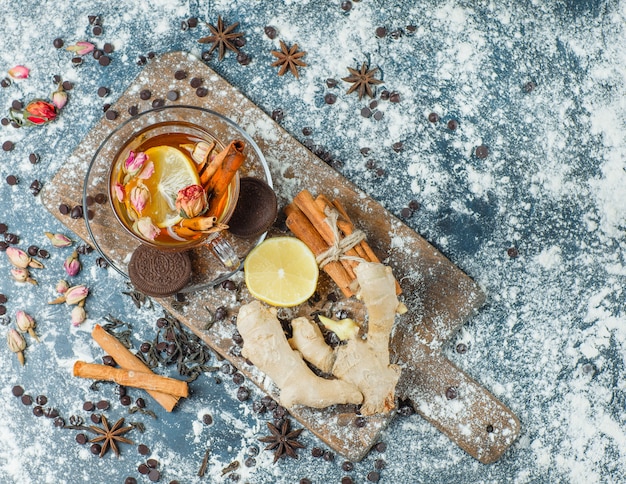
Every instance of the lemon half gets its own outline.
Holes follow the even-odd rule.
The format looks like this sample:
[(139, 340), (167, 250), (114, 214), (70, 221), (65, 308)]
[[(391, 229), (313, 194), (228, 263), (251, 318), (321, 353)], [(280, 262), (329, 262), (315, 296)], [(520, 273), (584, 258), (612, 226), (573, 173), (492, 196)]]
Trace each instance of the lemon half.
[(252, 296), (270, 305), (281, 307), (288, 307), (295, 306), (304, 302), (312, 296), (317, 287), (319, 271), (315, 256), (303, 242), (293, 237), (277, 237), (268, 239), (256, 247), (249, 253), (244, 262), (245, 282)]

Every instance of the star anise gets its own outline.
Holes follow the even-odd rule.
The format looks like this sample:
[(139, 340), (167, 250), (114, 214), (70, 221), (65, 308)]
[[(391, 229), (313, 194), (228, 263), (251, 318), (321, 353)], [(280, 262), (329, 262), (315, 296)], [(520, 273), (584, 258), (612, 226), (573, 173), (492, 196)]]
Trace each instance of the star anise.
[(287, 72), (288, 68), (292, 74), (298, 79), (299, 75), (297, 67), (305, 67), (308, 65), (300, 59), (307, 53), (303, 51), (298, 52), (298, 44), (294, 44), (290, 49), (281, 39), (280, 44), (281, 51), (271, 51), (271, 54), (275, 56), (277, 60), (271, 64), (274, 67), (280, 66), (278, 73), (279, 77), (283, 75)]
[(133, 441), (121, 436), (134, 428), (131, 426), (123, 427), (124, 422), (124, 418), (119, 419), (111, 428), (108, 421), (104, 415), (101, 416), (102, 427), (90, 426), (91, 431), (99, 435), (90, 440), (91, 443), (97, 443), (102, 442), (99, 457), (103, 457), (110, 447), (118, 457), (119, 455), (118, 443), (122, 443), (133, 444)]
[(209, 54), (213, 52), (217, 47), (219, 53), (218, 60), (222, 60), (227, 49), (237, 53), (239, 52), (238, 47), (232, 42), (245, 34), (241, 32), (232, 32), (240, 24), (237, 22), (225, 28), (222, 17), (218, 15), (217, 27), (207, 24), (207, 25), (210, 30), (212, 35), (207, 36), (199, 39), (198, 43), (211, 43), (213, 44), (209, 51)]
[(359, 98), (360, 99), (366, 94), (372, 98), (374, 97), (372, 89), (372, 86), (382, 84), (382, 81), (373, 77), (375, 73), (380, 69), (376, 68), (370, 70), (367, 64), (363, 63), (359, 69), (348, 67), (348, 69), (351, 75), (342, 79), (342, 80), (354, 84), (348, 89), (347, 94), (351, 94), (353, 92), (358, 90)]
[(265, 450), (274, 450), (274, 458), (273, 463), (277, 463), (278, 459), (286, 455), (295, 459), (297, 459), (296, 449), (306, 447), (296, 440), (304, 429), (299, 429), (294, 431), (290, 431), (290, 423), (289, 419), (285, 419), (280, 428), (277, 427), (268, 421), (267, 424), (268, 428), (272, 434), (270, 436), (259, 438), (259, 441), (269, 444), (265, 448)]

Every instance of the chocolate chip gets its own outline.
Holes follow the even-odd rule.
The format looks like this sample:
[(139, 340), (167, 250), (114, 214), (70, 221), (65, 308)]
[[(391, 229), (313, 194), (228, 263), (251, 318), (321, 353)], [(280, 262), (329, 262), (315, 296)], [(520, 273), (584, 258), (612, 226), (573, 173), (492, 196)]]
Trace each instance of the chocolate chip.
[(155, 108), (159, 108), (164, 106), (166, 101), (160, 98), (157, 98), (152, 101), (152, 107)]
[(181, 21), (180, 26), (182, 31), (187, 31), (189, 28), (188, 22), (186, 20), (182, 20), (184, 21)]
[(43, 186), (41, 182), (38, 180), (33, 180), (30, 185), (29, 189), (34, 196), (35, 194), (35, 196), (39, 194)]
[(379, 482), (380, 478), (380, 474), (376, 471), (372, 471), (367, 474), (367, 480), (371, 482)]
[(232, 280), (228, 279), (222, 283), (222, 287), (225, 289), (232, 291), (236, 290), (237, 289), (237, 285)]
[(228, 312), (226, 308), (222, 306), (216, 308), (214, 316), (214, 320), (219, 321), (223, 320), (227, 317), (228, 313)]
[(140, 348), (139, 348), (142, 353), (147, 353), (149, 352), (152, 345), (148, 342), (143, 342), (140, 346)]
[(488, 433), (492, 433), (494, 430), (494, 429), (493, 425), (489, 424), (486, 426), (486, 430)]
[(93, 413), (95, 414), (91, 414), (90, 419), (92, 422), (93, 423), (97, 425), (101, 423), (102, 419), (101, 415), (97, 414)]
[(175, 101), (178, 99), (179, 95), (177, 91), (171, 90), (169, 92), (168, 90), (167, 96), (166, 96), (169, 101)]
[(365, 106), (365, 107), (362, 108), (360, 112), (361, 116), (368, 118), (372, 116), (372, 112), (371, 109)]
[(410, 208), (406, 207), (405, 207), (401, 210), (400, 214), (402, 218), (408, 218), (412, 216), (413, 212)]
[(106, 87), (102, 86), (98, 88), (97, 93), (99, 97), (104, 97), (108, 96), (109, 92), (109, 89)]
[[(0, 223), (0, 234), (4, 234), (8, 230), (8, 226), (4, 223)], [(6, 302), (6, 300), (4, 301), (0, 301), (1, 302)], [(3, 294), (2, 296), (4, 296)]]
[(275, 27), (271, 26), (266, 26), (264, 29), (264, 31), (266, 35), (269, 39), (275, 39), (277, 35), (277, 31)]
[(197, 27), (198, 23), (198, 19), (194, 17), (190, 17), (192, 18), (187, 19), (187, 23), (190, 28), (194, 28)]
[(120, 401), (121, 405), (125, 406), (129, 406), (132, 402), (130, 396), (126, 395), (120, 397)]
[(101, 55), (103, 56), (99, 57), (98, 61), (101, 66), (107, 66), (111, 63), (111, 59), (110, 57), (106, 55)]
[(401, 142), (397, 142), (392, 145), (392, 149), (396, 152), (401, 152), (403, 149), (403, 143)]
[(365, 427), (365, 426), (367, 422), (365, 418), (366, 417), (357, 417), (354, 419), (354, 423), (356, 427), (361, 428)]
[(16, 397), (21, 397), (24, 393), (24, 388), (19, 385), (15, 385), (12, 389), (12, 394)]
[(116, 388), (116, 394), (120, 396), (121, 397), (126, 395), (127, 393), (127, 389), (125, 386), (119, 385)]
[(124, 484), (137, 484), (137, 482), (136, 478), (130, 476), (125, 479)]
[(337, 97), (335, 94), (331, 93), (327, 93), (324, 97), (324, 99), (325, 103), (331, 105), (335, 103), (337, 99)]
[(256, 459), (253, 457), (247, 457), (244, 461), (244, 465), (247, 467), (254, 467), (256, 464)]
[(237, 399), (240, 401), (244, 401), (248, 400), (250, 395), (250, 392), (246, 387), (240, 386), (237, 392)]
[(333, 88), (337, 86), (338, 82), (338, 81), (332, 78), (327, 78), (326, 80), (326, 84), (328, 88)]
[(445, 394), (447, 399), (449, 400), (456, 399), (458, 396), (458, 391), (456, 387), (452, 386), (447, 388)]
[(329, 451), (325, 451), (322, 456), (325, 461), (329, 461), (330, 462), (334, 461), (335, 457), (334, 453), (333, 453)]
[(437, 113), (433, 112), (431, 112), (428, 116), (428, 118), (429, 122), (433, 123), (437, 123), (439, 120), (439, 116)]
[(313, 447), (312, 452), (311, 450), (311, 455), (316, 458), (322, 457), (324, 455), (324, 451), (320, 448), (318, 447)]
[(105, 43), (103, 47), (103, 51), (108, 54), (112, 53), (114, 50), (114, 46), (110, 43)]
[(385, 468), (386, 466), (386, 461), (383, 459), (376, 459), (374, 463), (374, 467), (378, 470), (381, 470)]
[(5, 141), (2, 145), (2, 147), (3, 151), (7, 152), (12, 150), (14, 146), (14, 143), (11, 141)]
[(66, 91), (72, 90), (74, 86), (72, 82), (68, 81), (64, 81), (62, 84), (63, 89)]
[(383, 90), (380, 95), (380, 98), (383, 100), (388, 100), (390, 96), (390, 94), (388, 90)]
[(245, 38), (237, 38), (233, 40), (233, 44), (237, 47), (240, 48), (246, 45), (246, 41), (247, 42)]
[(138, 472), (143, 475), (149, 474), (150, 470), (146, 464), (140, 464), (138, 467)]
[(0, 316), (1, 316), (5, 315), (7, 311), (5, 306), (2, 304), (0, 304)]
[(31, 164), (35, 164), (39, 162), (40, 160), (40, 159), (39, 155), (35, 153), (31, 153), (29, 156), (29, 160)]
[(158, 467), (158, 461), (155, 459), (148, 459), (146, 462), (147, 466), (150, 468), (154, 469)]
[(3, 126), (8, 126), (10, 124), (10, 120), (8, 118), (4, 117), (0, 119), (0, 124)]
[(151, 91), (147, 89), (144, 89), (140, 91), (139, 95), (140, 99), (145, 100), (149, 100), (152, 95)]
[(528, 93), (529, 93), (535, 90), (536, 86), (536, 83), (532, 81), (528, 81), (530, 82), (525, 83), (524, 87), (524, 91)]
[(107, 120), (114, 120), (116, 119), (118, 115), (117, 111), (110, 109), (106, 111), (105, 116)]
[(6, 251), (6, 250), (9, 246), (9, 244), (8, 243), (4, 241), (0, 241), (0, 251)]
[(463, 343), (460, 343), (456, 345), (456, 352), (460, 354), (465, 354), (467, 351), (467, 345)]
[(209, 414), (204, 414), (202, 418), (203, 423), (206, 425), (210, 425), (213, 423), (213, 419), (211, 415)]
[(373, 116), (376, 121), (380, 121), (383, 117), (384, 115), (382, 111), (376, 111)]
[(15, 244), (19, 243), (19, 238), (16, 234), (12, 233), (5, 233), (4, 236), (5, 241), (10, 244)]
[(84, 434), (80, 433), (78, 434), (77, 434), (75, 438), (76, 442), (82, 445), (84, 445), (88, 440), (87, 436)]
[(159, 481), (161, 476), (159, 471), (155, 469), (153, 469), (149, 472), (148, 477), (151, 480), (149, 481), (155, 482)]
[(195, 89), (196, 88), (200, 87), (202, 85), (203, 79), (198, 77), (193, 77), (190, 81), (190, 86)]
[(37, 246), (33, 245), (32, 245), (27, 248), (27, 253), (31, 256), (36, 256), (39, 249)]
[(140, 455), (147, 455), (150, 453), (150, 449), (145, 444), (142, 444), (138, 445), (138, 451)]
[(447, 124), (448, 129), (453, 131), (457, 129), (458, 127), (458, 123), (456, 120), (452, 119), (448, 121)]
[(67, 204), (60, 204), (59, 207), (59, 212), (64, 215), (65, 215), (69, 214), (71, 209), (70, 208)]
[(196, 90), (196, 95), (199, 97), (206, 97), (208, 94), (208, 89), (204, 87), (198, 87)]
[(389, 96), (389, 101), (393, 103), (399, 103), (400, 101), (400, 97), (399, 93), (395, 92), (391, 92)]
[(82, 206), (78, 205), (71, 209), (70, 216), (73, 219), (79, 219), (83, 217), (83, 210)]
[(107, 202), (108, 198), (106, 194), (102, 193), (99, 193), (94, 197), (94, 201), (99, 204), (103, 204)]
[(244, 66), (249, 65), (251, 61), (251, 57), (247, 54), (243, 52), (238, 52), (236, 59), (239, 64)]
[(187, 72), (183, 70), (177, 70), (174, 74), (175, 79), (180, 80), (182, 80), (186, 78), (187, 76)]
[(26, 394), (21, 396), (21, 401), (24, 405), (28, 406), (32, 405), (33, 401), (32, 397), (29, 395)]
[(378, 38), (383, 38), (387, 35), (387, 31), (386, 28), (381, 26), (376, 28), (375, 33)]
[(212, 53), (209, 51), (203, 51), (201, 54), (201, 59), (206, 62), (210, 61), (212, 57)]
[(95, 443), (91, 445), (90, 448), (91, 453), (95, 455), (99, 455), (101, 451), (101, 445), (97, 443)]
[(354, 465), (352, 462), (348, 461), (344, 461), (342, 464), (342, 469), (346, 472), (350, 472), (354, 469)]
[(282, 109), (275, 109), (277, 110), (273, 110), (271, 116), (274, 121), (278, 122), (282, 121), (284, 117), (284, 113)]
[(507, 255), (511, 258), (515, 258), (519, 256), (518, 249), (515, 247), (509, 247), (511, 248), (507, 249)]
[(353, 479), (349, 476), (343, 476), (340, 482), (342, 483), (340, 484), (354, 484), (354, 483)]
[(482, 159), (486, 158), (489, 154), (489, 150), (487, 146), (485, 145), (481, 145), (476, 148), (475, 153), (477, 157), (477, 158)]
[(21, 101), (17, 100), (13, 100), (11, 106), (12, 104), (12, 108), (16, 110), (21, 110), (24, 106), (24, 105)]
[(386, 443), (382, 442), (378, 442), (374, 447), (375, 450), (379, 452), (383, 452), (386, 451), (387, 447)]
[(138, 113), (138, 109), (137, 105), (133, 105), (128, 108), (128, 111), (131, 116), (136, 116)]
[(57, 418), (59, 415), (59, 413), (57, 409), (53, 408), (48, 408), (44, 411), (44, 415), (48, 418)]
[(302, 132), (304, 136), (309, 136), (313, 133), (312, 128), (308, 127), (304, 127), (303, 129), (302, 127)]
[(140, 397), (135, 401), (136, 406), (139, 408), (144, 408), (146, 407), (146, 403), (144, 399)]
[(348, 11), (350, 11), (352, 7), (352, 2), (348, 0), (344, 0), (341, 4), (341, 9), (347, 12)]
[(103, 51), (99, 49), (95, 49), (92, 54), (93, 58), (97, 60), (99, 60), (104, 54), (104, 52)]
[(411, 210), (416, 211), (414, 210), (419, 210), (420, 206), (420, 204), (419, 202), (415, 200), (411, 200), (410, 202), (409, 200), (408, 206)]
[(110, 405), (108, 401), (106, 400), (101, 400), (96, 403), (96, 407), (100, 410), (104, 410), (108, 409)]
[(19, 181), (18, 182), (18, 178), (14, 175), (8, 175), (6, 179), (7, 184), (11, 185), (12, 186), (17, 185)]
[(81, 57), (76, 56), (72, 58), (71, 61), (74, 66), (78, 66), (82, 64), (83, 60)]
[(0, 82), (0, 86), (4, 88), (6, 88), (10, 86), (11, 84), (11, 80), (8, 78), (3, 78)]
[(49, 257), (49, 253), (47, 250), (43, 249), (39, 249), (37, 253), (37, 255), (41, 258), (47, 258)]
[(145, 56), (141, 55), (138, 58), (137, 63), (136, 61), (137, 65), (145, 65), (147, 62), (147, 58)]
[(102, 35), (103, 31), (102, 27), (98, 25), (97, 25), (92, 29), (92, 33), (96, 36), (98, 36)]
[(240, 385), (245, 381), (245, 377), (240, 373), (238, 372), (233, 375), (232, 379), (234, 384)]
[(88, 21), (90, 25), (99, 25), (101, 24), (101, 20), (100, 16), (94, 15), (88, 15)]
[(94, 410), (95, 409), (95, 405), (90, 401), (85, 401), (83, 405), (83, 410), (90, 412)]
[(64, 44), (64, 42), (62, 38), (55, 38), (53, 41), (53, 46), (58, 49), (62, 48)]

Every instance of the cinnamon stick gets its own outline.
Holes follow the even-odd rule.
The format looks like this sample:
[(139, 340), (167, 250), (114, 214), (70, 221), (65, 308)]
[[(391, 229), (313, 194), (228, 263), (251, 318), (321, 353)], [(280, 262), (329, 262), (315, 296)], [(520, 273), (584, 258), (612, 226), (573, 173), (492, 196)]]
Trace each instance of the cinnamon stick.
[[(108, 355), (112, 356), (119, 366), (124, 369), (137, 371), (141, 372), (152, 373), (149, 367), (146, 365), (134, 355), (118, 340), (99, 325), (95, 325), (92, 334), (93, 338)], [(178, 401), (178, 397), (169, 394), (154, 390), (148, 390), (148, 392), (166, 411), (171, 412)]]
[[(302, 190), (294, 199), (295, 204), (304, 214), (318, 231), (322, 237), (329, 245), (333, 245), (335, 241), (335, 235), (332, 228), (325, 222), (326, 215), (320, 210), (311, 194), (308, 190)], [(353, 268), (359, 263), (344, 259), (340, 261), (352, 279), (356, 280), (356, 275)], [(346, 251), (346, 255), (354, 257), (358, 257), (357, 252), (353, 249)]]
[(186, 382), (146, 372), (122, 369), (100, 364), (88, 363), (81, 361), (76, 361), (73, 368), (73, 375), (77, 377), (101, 380), (112, 381), (120, 385), (160, 392), (179, 397), (188, 397), (188, 386)]
[[(289, 204), (285, 209), (287, 227), (301, 240), (307, 245), (316, 256), (320, 255), (327, 250), (329, 246), (324, 240), (316, 229), (302, 211), (293, 204)], [(348, 274), (342, 264), (336, 261), (332, 261), (325, 265), (323, 269), (333, 280), (339, 287), (343, 294), (347, 297), (351, 297), (353, 293), (349, 287), (353, 280)]]

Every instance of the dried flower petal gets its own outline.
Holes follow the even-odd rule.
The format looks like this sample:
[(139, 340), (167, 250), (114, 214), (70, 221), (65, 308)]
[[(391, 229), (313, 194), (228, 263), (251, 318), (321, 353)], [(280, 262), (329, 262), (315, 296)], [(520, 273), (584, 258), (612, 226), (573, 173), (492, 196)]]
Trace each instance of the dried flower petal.
[(82, 306), (76, 306), (72, 309), (71, 314), (71, 322), (73, 326), (78, 326), (83, 323), (86, 319), (86, 312)]
[(26, 347), (26, 342), (22, 335), (12, 328), (9, 328), (7, 335), (7, 342), (9, 347), (12, 352), (16, 353), (19, 361), (22, 366), (25, 363), (24, 358), (23, 351)]
[(73, 242), (70, 238), (63, 234), (59, 233), (54, 234), (49, 232), (43, 232), (49, 239), (54, 247), (58, 248), (62, 248), (66, 247), (71, 246)]
[(59, 280), (57, 283), (55, 288), (57, 292), (61, 294), (65, 294), (69, 288), (69, 284), (64, 280)]
[(129, 195), (131, 205), (140, 216), (145, 208), (150, 198), (150, 193), (146, 187), (142, 185), (139, 185), (132, 188)]
[(201, 185), (190, 185), (178, 191), (175, 205), (180, 215), (185, 218), (192, 218), (202, 214), (208, 209), (208, 202), (206, 193)]
[(125, 189), (123, 185), (118, 182), (113, 186), (116, 197), (117, 198), (119, 202), (123, 202), (125, 197)]
[(22, 65), (18, 65), (9, 69), (8, 72), (9, 76), (13, 78), (14, 79), (24, 79), (28, 78), (29, 73), (29, 69), (26, 67)]
[(36, 325), (34, 319), (30, 315), (23, 311), (20, 310), (16, 312), (16, 324), (20, 332), (28, 332), (35, 340), (39, 342), (39, 339), (35, 333), (34, 329)]
[(57, 115), (56, 106), (46, 101), (40, 100), (34, 100), (27, 104), (22, 114), (25, 120), (26, 120), (32, 124), (39, 125), (45, 124), (56, 119)]
[(9, 260), (15, 267), (20, 268), (24, 268), (28, 267), (31, 261), (31, 257), (27, 253), (20, 249), (15, 247), (9, 247), (6, 249), (6, 253)]
[(77, 251), (73, 251), (73, 253), (65, 259), (63, 266), (67, 274), (71, 277), (76, 276), (80, 272), (81, 268), (81, 264), (79, 260)]
[(155, 169), (154, 164), (152, 161), (148, 161), (145, 165), (141, 172), (139, 173), (138, 178), (143, 179), (149, 179), (154, 173)]
[(70, 51), (82, 56), (89, 53), (93, 51), (95, 47), (95, 45), (89, 42), (84, 41), (80, 41), (75, 44), (66, 47), (66, 50)]
[(66, 304), (71, 305), (78, 304), (85, 300), (89, 292), (88, 288), (83, 285), (78, 285), (69, 288), (64, 295), (65, 300)]
[(67, 94), (64, 90), (61, 89), (54, 92), (51, 97), (52, 98), (52, 102), (58, 110), (61, 110), (66, 104), (68, 99), (68, 95)]
[(11, 269), (11, 273), (13, 278), (18, 282), (28, 282), (36, 286), (37, 282), (31, 278), (28, 269), (24, 268), (20, 268), (16, 267)]
[(134, 176), (139, 173), (142, 169), (148, 158), (146, 154), (142, 152), (136, 153), (134, 151), (130, 151), (128, 156), (124, 164), (124, 169), (127, 174), (131, 176)]
[(150, 217), (142, 217), (135, 222), (133, 226), (133, 230), (145, 238), (149, 240), (154, 240), (160, 233), (160, 229), (154, 225)]

